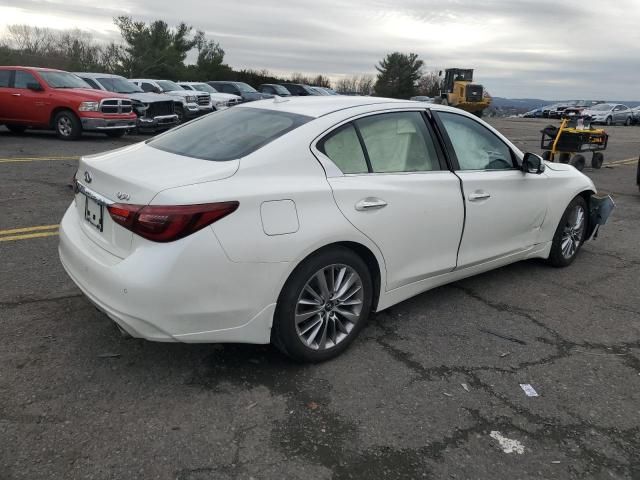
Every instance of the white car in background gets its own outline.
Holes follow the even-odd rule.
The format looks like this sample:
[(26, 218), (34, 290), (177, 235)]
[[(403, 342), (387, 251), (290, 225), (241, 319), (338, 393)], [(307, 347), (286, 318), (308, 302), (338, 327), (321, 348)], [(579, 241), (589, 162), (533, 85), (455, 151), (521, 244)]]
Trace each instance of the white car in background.
[(633, 111), (627, 106), (622, 104), (602, 103), (581, 111), (583, 116), (590, 116), (592, 119), (592, 123), (601, 123), (607, 125), (611, 125), (619, 123), (628, 126), (632, 124), (634, 118)]
[(459, 109), (430, 104), (369, 97), (329, 96), (266, 100), (247, 103), (196, 120), (143, 143), (81, 159), (75, 181), (75, 198), (61, 222), (59, 253), (64, 268), (90, 300), (130, 335), (155, 341), (272, 343), (298, 361), (324, 361), (342, 352), (364, 326), (368, 316), (429, 289), (525, 259), (542, 258), (558, 268), (572, 263), (584, 241), (604, 222), (613, 206), (610, 197), (596, 198), (594, 183), (570, 165), (546, 163), (536, 154), (525, 154), (489, 125)]
[(200, 116), (212, 112), (213, 108), (209, 93), (203, 92), (187, 91), (173, 81), (167, 80), (141, 79), (130, 79), (128, 80), (141, 88), (144, 92), (161, 93), (171, 96), (175, 99), (175, 112), (178, 116), (180, 123)]
[(220, 110), (242, 103), (242, 99), (240, 96), (236, 95), (218, 92), (215, 88), (203, 82), (186, 82), (182, 81), (176, 83), (184, 89), (188, 91), (188, 90), (205, 92), (209, 94), (211, 98), (214, 110)]

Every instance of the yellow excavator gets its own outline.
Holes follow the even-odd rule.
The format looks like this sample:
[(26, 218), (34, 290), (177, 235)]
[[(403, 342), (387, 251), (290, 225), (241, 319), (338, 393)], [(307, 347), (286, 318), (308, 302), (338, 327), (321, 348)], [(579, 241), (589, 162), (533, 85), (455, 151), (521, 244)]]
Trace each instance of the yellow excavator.
[[(440, 96), (435, 99), (436, 103), (453, 106), (482, 117), (484, 111), (491, 103), (491, 98), (482, 85), (473, 83), (473, 69), (467, 69), (451, 68), (445, 70), (445, 74), (441, 90)], [(438, 74), (442, 76), (442, 71)]]

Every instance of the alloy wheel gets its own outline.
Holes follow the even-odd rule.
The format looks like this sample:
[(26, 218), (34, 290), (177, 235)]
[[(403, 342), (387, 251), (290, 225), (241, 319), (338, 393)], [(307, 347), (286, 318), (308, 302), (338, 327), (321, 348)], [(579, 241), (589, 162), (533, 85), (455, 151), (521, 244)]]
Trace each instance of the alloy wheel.
[(63, 116), (59, 118), (58, 123), (58, 131), (62, 136), (67, 137), (71, 135), (73, 130), (73, 126), (71, 121), (68, 117), (64, 116)]
[(585, 209), (580, 205), (576, 205), (567, 218), (567, 222), (564, 228), (561, 241), (561, 251), (564, 258), (568, 260), (572, 258), (576, 253), (582, 242), (585, 226)]
[(364, 295), (362, 280), (357, 272), (350, 266), (341, 264), (334, 264), (321, 269), (311, 276), (304, 286), (296, 304), (295, 313), (295, 327), (299, 338), (306, 347), (315, 350), (326, 350), (334, 347), (346, 339), (356, 324), (360, 319), (363, 307)]

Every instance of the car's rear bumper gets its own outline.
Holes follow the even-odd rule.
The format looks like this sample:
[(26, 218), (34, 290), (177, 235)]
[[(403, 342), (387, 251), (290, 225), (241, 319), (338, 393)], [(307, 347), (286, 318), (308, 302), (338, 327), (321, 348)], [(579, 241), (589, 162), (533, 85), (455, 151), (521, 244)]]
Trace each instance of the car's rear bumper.
[(136, 119), (113, 119), (89, 117), (80, 117), (83, 130), (88, 131), (101, 131), (129, 129), (136, 127)]
[(59, 253), (62, 264), (71, 278), (98, 309), (104, 312), (124, 330), (135, 337), (156, 341), (175, 342), (209, 342), (268, 343), (275, 304), (280, 287), (274, 279), (281, 279), (288, 265), (281, 263), (248, 263), (230, 262), (210, 227), (206, 228), (190, 236), (175, 242), (161, 244), (147, 241), (135, 235), (130, 255), (123, 259), (111, 254), (95, 243), (83, 232), (77, 211), (73, 205), (67, 211), (61, 223)]

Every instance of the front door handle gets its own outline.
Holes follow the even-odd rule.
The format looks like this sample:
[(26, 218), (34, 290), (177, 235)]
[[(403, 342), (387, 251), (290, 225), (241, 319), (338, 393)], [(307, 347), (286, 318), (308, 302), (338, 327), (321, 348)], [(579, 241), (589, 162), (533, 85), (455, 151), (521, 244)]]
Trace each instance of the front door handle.
[(488, 199), (492, 196), (490, 194), (486, 192), (479, 191), (473, 193), (469, 195), (469, 200), (472, 201), (479, 201)]
[(355, 204), (355, 209), (358, 211), (363, 211), (374, 210), (383, 208), (388, 205), (384, 200), (377, 198), (372, 197), (368, 197), (361, 200)]
[(14, 93), (13, 92), (12, 96), (18, 97), (22, 95), (19, 93)]

